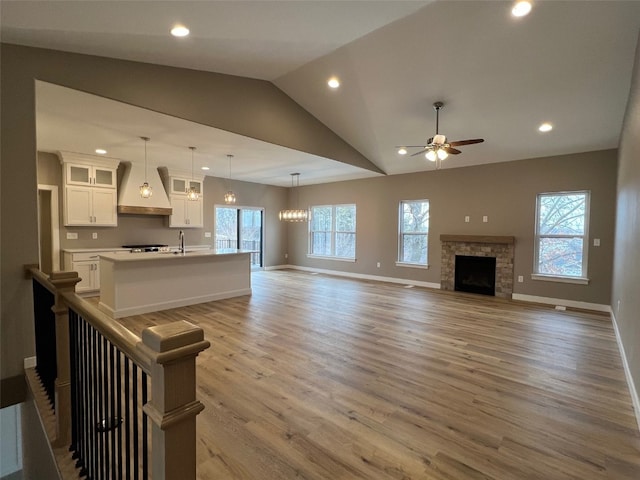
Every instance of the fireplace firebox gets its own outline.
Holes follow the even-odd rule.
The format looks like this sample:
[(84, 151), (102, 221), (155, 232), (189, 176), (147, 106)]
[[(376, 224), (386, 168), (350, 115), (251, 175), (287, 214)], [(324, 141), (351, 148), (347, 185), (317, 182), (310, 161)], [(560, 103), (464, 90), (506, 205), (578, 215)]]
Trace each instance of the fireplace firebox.
[(495, 296), (496, 264), (496, 257), (455, 255), (455, 278), (454, 289), (457, 291)]

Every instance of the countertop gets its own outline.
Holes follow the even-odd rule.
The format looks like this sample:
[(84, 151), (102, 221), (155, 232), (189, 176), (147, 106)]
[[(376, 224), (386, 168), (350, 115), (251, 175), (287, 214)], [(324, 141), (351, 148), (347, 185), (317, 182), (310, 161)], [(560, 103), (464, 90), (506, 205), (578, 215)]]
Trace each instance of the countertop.
[[(98, 248), (66, 248), (62, 249), (63, 252), (72, 253), (81, 253), (104, 252), (130, 252), (131, 248), (115, 247), (102, 247)], [(192, 245), (184, 247), (187, 249), (204, 249), (204, 250), (212, 248), (211, 245)], [(174, 249), (178, 247), (170, 247)]]
[(224, 249), (209, 249), (189, 250), (189, 247), (186, 247), (186, 253), (181, 253), (176, 251), (164, 252), (130, 252), (127, 250), (115, 253), (105, 253), (100, 255), (100, 258), (117, 262), (144, 261), (173, 260), (196, 257), (212, 257), (228, 255), (250, 254), (256, 252), (252, 250)]

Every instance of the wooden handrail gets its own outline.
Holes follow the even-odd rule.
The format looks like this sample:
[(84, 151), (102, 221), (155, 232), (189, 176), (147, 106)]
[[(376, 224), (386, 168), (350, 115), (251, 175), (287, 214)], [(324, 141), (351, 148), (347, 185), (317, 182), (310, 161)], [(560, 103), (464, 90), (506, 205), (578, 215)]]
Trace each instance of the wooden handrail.
[(83, 317), (87, 322), (145, 371), (149, 375), (151, 371), (151, 359), (145, 352), (137, 348), (137, 345), (141, 343), (141, 338), (98, 309), (74, 292), (66, 292), (61, 295), (67, 304), (75, 311)]
[(57, 436), (54, 445), (69, 445), (71, 437), (71, 417), (70, 324), (69, 311), (74, 311), (87, 323), (151, 377), (152, 396), (142, 409), (152, 422), (152, 468), (153, 478), (159, 480), (191, 480), (196, 478), (196, 416), (204, 409), (204, 405), (196, 399), (196, 355), (210, 346), (204, 335), (203, 329), (184, 320), (144, 329), (141, 338), (75, 293), (75, 286), (80, 281), (77, 272), (53, 272), (48, 276), (41, 272), (36, 265), (29, 265), (24, 267), (28, 275), (54, 294), (55, 303), (51, 310), (55, 313), (57, 373), (56, 384), (56, 408)]
[[(142, 339), (115, 321), (78, 295), (73, 291), (60, 292), (49, 276), (40, 271), (37, 264), (24, 266), (27, 276), (36, 280), (54, 295), (58, 293), (62, 296), (67, 304), (83, 317), (86, 321), (137, 364), (148, 374), (150, 373), (150, 358), (142, 351), (136, 348)], [(77, 277), (77, 272), (54, 272), (56, 277), (71, 278)]]
[(25, 273), (27, 278), (33, 278), (35, 279), (50, 292), (55, 295), (56, 291), (55, 286), (51, 282), (49, 276), (44, 273), (39, 269), (37, 264), (32, 264), (30, 265), (25, 265)]

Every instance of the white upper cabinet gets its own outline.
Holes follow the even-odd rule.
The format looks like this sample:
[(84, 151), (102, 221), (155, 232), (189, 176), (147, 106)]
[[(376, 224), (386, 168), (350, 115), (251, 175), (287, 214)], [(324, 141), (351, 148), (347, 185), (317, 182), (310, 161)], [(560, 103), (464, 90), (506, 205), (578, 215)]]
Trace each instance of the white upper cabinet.
[(119, 161), (117, 160), (65, 152), (58, 152), (62, 164), (64, 181), (63, 200), (63, 216), (65, 226), (117, 226), (117, 168)]
[[(163, 178), (163, 182), (169, 194), (169, 198), (172, 209), (172, 215), (169, 216), (169, 227), (176, 228), (203, 228), (203, 189), (204, 175), (195, 175), (192, 177), (190, 173), (166, 168), (160, 168)], [(199, 195), (198, 200), (189, 200), (187, 197), (187, 192), (189, 188), (194, 188)]]

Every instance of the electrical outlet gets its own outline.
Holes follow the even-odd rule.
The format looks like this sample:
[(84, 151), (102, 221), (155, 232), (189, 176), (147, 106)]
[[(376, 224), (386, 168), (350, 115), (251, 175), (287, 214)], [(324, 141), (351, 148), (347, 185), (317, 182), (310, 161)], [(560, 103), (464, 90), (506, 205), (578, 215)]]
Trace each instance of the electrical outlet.
[(488, 216), (484, 215), (486, 216), (483, 216), (483, 223), (488, 223)]
[(66, 234), (66, 238), (69, 240), (77, 240), (78, 238), (78, 233), (76, 232), (67, 232)]
[(617, 300), (617, 303), (616, 312), (619, 313), (620, 307), (620, 302), (621, 304), (620, 300)]
[(519, 283), (523, 283), (524, 279), (525, 278), (521, 275), (518, 276), (518, 281)]
[(288, 259), (288, 253), (285, 253), (284, 256), (285, 259)]
[(97, 232), (93, 232), (92, 235), (92, 239), (96, 239), (98, 238), (98, 234)]
[(211, 238), (212, 235), (211, 232), (205, 232), (204, 234), (205, 238)]
[(380, 268), (381, 264), (380, 262), (377, 262), (377, 268)]
[(595, 238), (593, 242), (593, 245), (597, 247), (601, 246), (600, 245), (600, 240), (599, 238)]
[(560, 305), (556, 305), (555, 308), (555, 310), (560, 311), (566, 311), (566, 306)]
[(464, 219), (465, 223), (469, 223), (470, 221), (470, 216), (465, 216)]

